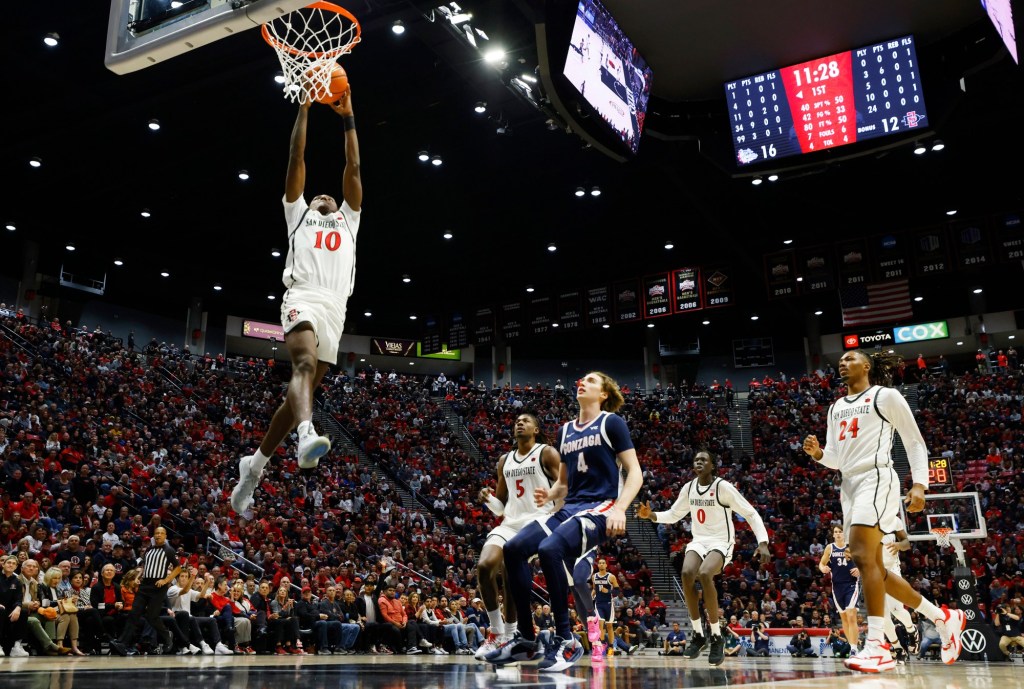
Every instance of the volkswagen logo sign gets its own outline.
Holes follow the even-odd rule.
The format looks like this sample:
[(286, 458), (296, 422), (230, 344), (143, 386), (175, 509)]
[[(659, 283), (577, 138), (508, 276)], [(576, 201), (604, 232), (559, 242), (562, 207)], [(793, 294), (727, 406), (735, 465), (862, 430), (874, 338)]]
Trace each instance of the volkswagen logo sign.
[(983, 652), (986, 647), (986, 640), (984, 634), (979, 630), (971, 628), (963, 631), (961, 639), (963, 650), (969, 653), (978, 654)]
[(973, 609), (967, 608), (969, 609), (964, 610), (964, 614), (967, 620), (969, 620), (973, 621), (975, 618), (975, 612)]
[(961, 595), (960, 599), (962, 606), (968, 606), (972, 605), (974, 601), (973, 597), (970, 593), (966, 593)]
[(965, 591), (969, 589), (971, 584), (969, 580), (965, 579), (960, 579), (957, 583), (958, 588)]

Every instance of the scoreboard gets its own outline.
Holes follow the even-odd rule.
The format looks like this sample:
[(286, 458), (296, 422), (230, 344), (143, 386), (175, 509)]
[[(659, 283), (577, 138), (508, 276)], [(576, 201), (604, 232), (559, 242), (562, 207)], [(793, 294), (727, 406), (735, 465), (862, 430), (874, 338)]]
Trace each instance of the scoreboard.
[(944, 457), (930, 457), (928, 460), (928, 474), (929, 486), (942, 486), (951, 487), (953, 484), (950, 464), (948, 459)]

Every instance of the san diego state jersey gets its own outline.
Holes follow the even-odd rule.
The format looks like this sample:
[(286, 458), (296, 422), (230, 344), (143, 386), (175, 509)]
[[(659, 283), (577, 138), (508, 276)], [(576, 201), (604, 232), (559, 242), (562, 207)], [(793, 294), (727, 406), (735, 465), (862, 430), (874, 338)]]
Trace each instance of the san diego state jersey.
[(533, 497), (536, 488), (551, 488), (552, 478), (545, 473), (541, 457), (543, 450), (547, 445), (537, 443), (525, 456), (521, 456), (517, 449), (511, 451), (505, 456), (502, 471), (508, 493), (502, 524), (514, 528), (521, 528), (541, 514), (551, 512), (554, 504), (548, 503), (540, 508), (536, 507)]

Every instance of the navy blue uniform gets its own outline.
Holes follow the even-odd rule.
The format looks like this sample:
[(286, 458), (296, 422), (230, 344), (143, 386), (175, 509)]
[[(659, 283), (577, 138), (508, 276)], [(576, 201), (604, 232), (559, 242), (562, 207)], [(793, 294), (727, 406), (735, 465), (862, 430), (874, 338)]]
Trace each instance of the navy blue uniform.
[[(530, 591), (532, 587), (528, 558), (534, 554), (538, 555), (548, 588), (558, 636), (567, 640), (571, 634), (568, 607), (568, 590), (570, 586), (579, 587), (585, 582), (575, 582), (574, 572), (578, 560), (607, 539), (606, 515), (618, 497), (623, 483), (617, 455), (634, 447), (625, 421), (614, 413), (603, 412), (583, 427), (575, 420), (564, 424), (557, 447), (567, 471), (568, 489), (563, 508), (545, 521), (538, 521), (526, 527), (505, 546), (505, 561), (511, 589), (515, 591)], [(527, 639), (533, 639), (534, 635), (529, 606), (529, 595), (516, 595), (520, 633)]]
[(833, 599), (838, 611), (844, 610), (856, 607), (859, 595), (859, 579), (850, 572), (855, 566), (851, 557), (848, 556), (847, 550), (848, 546), (839, 549), (833, 542), (829, 563), (831, 572)]

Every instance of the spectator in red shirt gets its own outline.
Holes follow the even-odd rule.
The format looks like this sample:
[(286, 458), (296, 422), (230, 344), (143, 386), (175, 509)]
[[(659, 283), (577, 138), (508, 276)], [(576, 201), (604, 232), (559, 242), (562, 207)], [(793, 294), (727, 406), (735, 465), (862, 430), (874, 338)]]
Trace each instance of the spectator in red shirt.
[(385, 585), (384, 591), (378, 600), (378, 605), (385, 623), (390, 624), (397, 632), (400, 638), (405, 638), (405, 654), (412, 655), (421, 653), (419, 646), (420, 639), (417, 625), (409, 623), (406, 611), (400, 600), (395, 597), (395, 585)]

